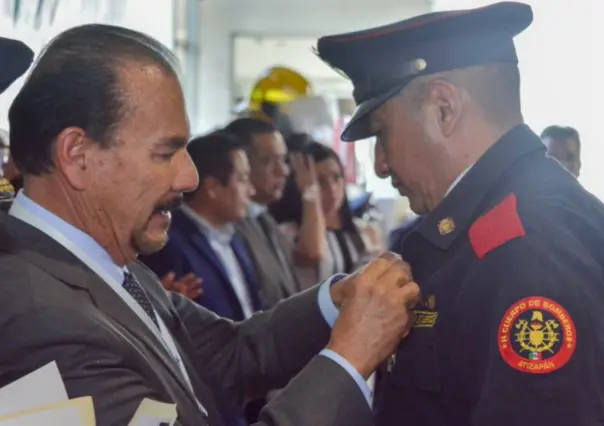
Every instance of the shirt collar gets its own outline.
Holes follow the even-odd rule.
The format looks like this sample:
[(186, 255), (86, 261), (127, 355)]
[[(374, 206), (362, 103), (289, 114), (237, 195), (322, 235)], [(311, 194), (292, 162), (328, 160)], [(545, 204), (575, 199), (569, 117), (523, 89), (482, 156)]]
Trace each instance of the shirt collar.
[(452, 183), (448, 189), (445, 194), (445, 197), (455, 188), (469, 171), (472, 167), (474, 165), (471, 165), (465, 169)]
[(193, 221), (207, 238), (218, 241), (225, 244), (230, 244), (235, 231), (234, 226), (230, 223), (218, 228), (213, 226), (205, 219), (189, 206), (185, 204), (181, 206), (182, 212)]
[(262, 214), (268, 211), (268, 209), (266, 205), (259, 204), (255, 202), (251, 201), (250, 201), (248, 205), (248, 215), (255, 219)]
[(68, 238), (78, 250), (74, 251), (67, 247), (75, 256), (81, 259), (80, 253), (85, 253), (107, 273), (119, 282), (123, 282), (125, 272), (127, 272), (127, 268), (118, 266), (113, 260), (107, 251), (96, 241), (92, 237), (73, 226), (49, 211), (28, 197), (21, 190), (14, 200), (11, 210), (18, 206), (37, 218), (42, 222), (42, 226), (37, 226), (33, 223), (28, 223), (53, 238), (45, 229), (53, 229)]

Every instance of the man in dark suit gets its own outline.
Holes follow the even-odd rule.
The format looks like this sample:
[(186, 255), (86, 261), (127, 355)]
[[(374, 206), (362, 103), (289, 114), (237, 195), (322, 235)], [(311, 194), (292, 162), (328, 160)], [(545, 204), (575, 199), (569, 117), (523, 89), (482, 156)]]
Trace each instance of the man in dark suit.
[(199, 177), (200, 184), (196, 190), (185, 194), (183, 206), (174, 212), (168, 242), (162, 251), (138, 258), (160, 277), (172, 272), (177, 278), (191, 274), (204, 279), (204, 294), (195, 300), (218, 315), (238, 321), (248, 318), (256, 311), (264, 309), (254, 265), (247, 247), (235, 233), (233, 223), (244, 218), (250, 197), (255, 192), (249, 181), (249, 165), (243, 143), (227, 133), (217, 132), (208, 135), (194, 138), (187, 144), (187, 151), (193, 161)]
[(185, 148), (189, 133), (183, 93), (169, 51), (155, 40), (134, 31), (105, 25), (85, 25), (62, 32), (47, 47), (10, 108), (11, 154), (24, 177), (24, 190), (17, 195), (8, 216), (0, 216), (0, 387), (51, 361), (56, 361), (70, 397), (92, 395), (98, 424), (110, 426), (126, 424), (144, 397), (177, 404), (179, 425), (222, 426), (215, 400), (224, 397), (239, 401), (290, 383), (263, 411), (258, 426), (361, 426), (370, 424), (370, 399), (365, 380), (392, 351), (410, 327), (410, 314), (401, 306), (413, 306), (420, 292), (407, 275), (407, 265), (393, 254), (384, 254), (361, 271), (347, 277), (336, 277), (241, 323), (222, 318), (178, 294), (165, 292), (155, 275), (135, 260), (138, 254), (151, 254), (165, 245), (172, 211), (178, 205), (183, 192), (194, 190), (198, 182), (196, 170)]
[(530, 25), (533, 17), (530, 6), (513, 2), (503, 2), (476, 9), (435, 12), (376, 29), (322, 38), (318, 45), (319, 56), (351, 77), (358, 107), (342, 135), (348, 141), (376, 136), (375, 169), (380, 177), (390, 176), (400, 193), (408, 197), (413, 211), (424, 217), (403, 243), (402, 252), (422, 290), (422, 303), (418, 306), (414, 328), (388, 366), (376, 402), (376, 425), (400, 426), (403, 421), (424, 426), (466, 425), (471, 426), (593, 425), (604, 423), (604, 332), (604, 276), (604, 205), (581, 187), (577, 180), (550, 158), (541, 139), (522, 121), (520, 79), (514, 37)]
[(293, 265), (292, 252), (287, 248), (291, 247), (286, 238), (280, 231), (276, 222), (268, 210), (268, 205), (280, 199), (283, 195), (289, 170), (287, 163), (287, 147), (282, 137), (272, 123), (260, 118), (238, 118), (225, 127), (226, 131), (245, 143), (251, 169), (250, 178), (255, 191), (248, 209), (247, 217), (236, 224), (237, 232), (252, 251), (253, 259), (260, 278), (261, 289), (269, 307), (273, 306), (281, 300), (299, 292), (301, 287)]
[[(250, 195), (254, 192), (249, 180), (249, 165), (243, 143), (227, 133), (216, 132), (208, 135), (194, 138), (187, 144), (187, 151), (192, 159), (198, 174), (200, 183), (196, 190), (185, 194), (185, 204), (178, 210), (174, 211), (168, 242), (158, 253), (138, 258), (159, 276), (171, 273), (180, 278), (191, 274), (203, 278), (205, 292), (195, 301), (220, 316), (237, 321), (241, 321), (251, 317), (253, 313), (264, 308), (261, 298), (255, 269), (246, 245), (235, 235), (233, 223), (245, 217)], [(240, 408), (225, 403), (220, 407), (227, 426), (245, 424), (243, 413)]]

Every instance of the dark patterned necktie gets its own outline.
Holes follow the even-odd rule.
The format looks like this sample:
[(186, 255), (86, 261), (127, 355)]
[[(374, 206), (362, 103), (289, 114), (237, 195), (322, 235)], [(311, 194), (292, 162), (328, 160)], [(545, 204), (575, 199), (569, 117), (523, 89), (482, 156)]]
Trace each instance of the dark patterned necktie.
[(159, 328), (158, 321), (154, 310), (150, 301), (144, 291), (142, 287), (136, 278), (132, 273), (126, 272), (124, 278), (123, 287), (134, 299), (141, 307), (151, 319), (155, 325), (155, 326)]

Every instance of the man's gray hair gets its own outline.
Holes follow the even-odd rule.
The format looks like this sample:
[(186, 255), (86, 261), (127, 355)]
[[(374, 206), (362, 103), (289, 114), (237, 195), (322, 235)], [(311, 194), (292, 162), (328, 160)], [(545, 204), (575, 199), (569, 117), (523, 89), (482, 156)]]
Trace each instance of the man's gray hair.
[(520, 113), (520, 79), (517, 64), (492, 64), (494, 65), (479, 66), (442, 72), (415, 78), (401, 91), (400, 96), (412, 111), (418, 112), (427, 94), (431, 82), (438, 79), (447, 81), (454, 85), (463, 89), (468, 93), (469, 97), (481, 107), (486, 118), (494, 122), (498, 122)]

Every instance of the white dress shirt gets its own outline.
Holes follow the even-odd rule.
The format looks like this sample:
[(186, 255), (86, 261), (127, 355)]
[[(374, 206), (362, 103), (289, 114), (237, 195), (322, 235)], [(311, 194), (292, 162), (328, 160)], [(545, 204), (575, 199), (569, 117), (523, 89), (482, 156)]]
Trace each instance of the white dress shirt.
[(234, 235), (234, 228), (231, 224), (218, 228), (214, 227), (187, 205), (183, 205), (181, 209), (197, 226), (201, 232), (205, 235), (227, 274), (233, 290), (238, 300), (245, 318), (251, 317), (254, 312), (254, 308), (252, 300), (243, 271), (231, 245), (231, 242)]

